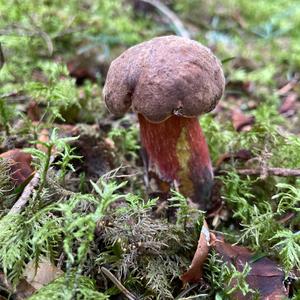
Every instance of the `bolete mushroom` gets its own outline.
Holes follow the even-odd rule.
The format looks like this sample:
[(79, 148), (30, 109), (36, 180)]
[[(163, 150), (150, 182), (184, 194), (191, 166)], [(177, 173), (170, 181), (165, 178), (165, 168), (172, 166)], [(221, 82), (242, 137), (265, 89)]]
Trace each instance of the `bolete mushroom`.
[(162, 180), (169, 182), (178, 182), (180, 192), (188, 197), (201, 208), (207, 208), (213, 182), (213, 172), (208, 147), (197, 117), (214, 109), (224, 90), (224, 77), (220, 62), (208, 48), (195, 41), (186, 38), (174, 36), (163, 36), (137, 45), (128, 49), (111, 63), (104, 88), (104, 97), (108, 110), (116, 115), (121, 115), (131, 109), (138, 114), (142, 144), (147, 154), (150, 168), (156, 171)]

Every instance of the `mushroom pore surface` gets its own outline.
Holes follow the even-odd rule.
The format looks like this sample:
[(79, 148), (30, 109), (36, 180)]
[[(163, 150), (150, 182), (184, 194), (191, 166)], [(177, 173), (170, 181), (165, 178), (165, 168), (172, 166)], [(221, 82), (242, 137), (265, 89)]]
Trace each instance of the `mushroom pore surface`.
[(208, 48), (195, 41), (186, 38), (174, 36), (165, 36), (153, 39), (130, 48), (113, 61), (109, 69), (104, 89), (105, 102), (110, 112), (116, 115), (122, 115), (132, 107), (133, 111), (143, 115), (150, 122), (161, 122), (173, 115), (192, 117), (211, 111), (216, 105), (224, 90), (224, 76), (219, 61)]

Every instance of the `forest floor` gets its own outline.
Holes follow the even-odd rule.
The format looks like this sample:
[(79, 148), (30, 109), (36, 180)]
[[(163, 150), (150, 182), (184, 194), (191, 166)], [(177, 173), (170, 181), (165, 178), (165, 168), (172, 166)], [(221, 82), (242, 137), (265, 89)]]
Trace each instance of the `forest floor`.
[[(191, 0), (124, 0), (70, 1), (62, 6), (60, 1), (12, 1), (0, 2), (0, 299), (245, 299), (300, 299), (299, 281), (300, 273), (300, 120), (300, 5), (297, 0), (252, 1), (242, 0), (207, 1)], [(209, 209), (203, 211), (193, 208), (174, 184), (149, 185), (140, 138), (137, 116), (130, 111), (122, 117), (115, 117), (106, 110), (102, 91), (111, 61), (131, 46), (160, 35), (186, 35), (210, 48), (222, 63), (226, 81), (225, 94), (215, 109), (199, 119), (208, 144), (215, 175)]]

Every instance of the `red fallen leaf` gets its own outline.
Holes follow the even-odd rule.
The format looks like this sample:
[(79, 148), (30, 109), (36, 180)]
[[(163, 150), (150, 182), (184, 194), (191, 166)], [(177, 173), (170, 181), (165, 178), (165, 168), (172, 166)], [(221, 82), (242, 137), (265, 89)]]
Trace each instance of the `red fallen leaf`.
[(203, 265), (208, 255), (209, 250), (210, 248), (210, 244), (211, 238), (208, 226), (205, 220), (204, 220), (198, 243), (198, 245), (191, 264), (187, 272), (180, 276), (181, 281), (185, 284), (188, 282), (196, 283), (201, 281), (203, 272)]
[(26, 181), (32, 174), (35, 170), (31, 167), (31, 163), (32, 159), (31, 155), (24, 152), (19, 149), (15, 149), (7, 151), (1, 154), (0, 153), (0, 158), (6, 159), (10, 161), (11, 163), (10, 170), (11, 168), (11, 177), (14, 182), (16, 185), (20, 185)]
[(232, 111), (232, 119), (233, 127), (234, 127), (236, 131), (246, 131), (251, 129), (251, 126), (249, 125), (253, 125), (255, 120), (254, 116), (245, 115), (240, 109), (235, 109), (233, 110)]
[[(251, 269), (246, 279), (251, 289), (259, 291), (260, 295), (260, 299), (267, 300), (271, 300), (282, 299), (288, 295), (288, 290), (285, 288), (284, 283), (285, 274), (276, 263), (267, 257), (263, 257), (257, 260), (253, 261), (253, 253), (248, 249), (244, 247), (232, 245), (221, 240), (216, 240), (212, 246), (216, 251), (221, 256), (225, 263), (232, 263), (240, 273), (243, 270), (246, 263), (250, 265)], [(240, 292), (235, 292), (232, 298), (238, 300), (244, 300), (251, 299), (251, 295), (244, 295)]]
[(295, 114), (296, 108), (296, 103), (298, 96), (298, 94), (294, 92), (290, 92), (284, 100), (279, 109), (279, 113), (284, 115), (284, 116), (288, 117), (294, 114)]

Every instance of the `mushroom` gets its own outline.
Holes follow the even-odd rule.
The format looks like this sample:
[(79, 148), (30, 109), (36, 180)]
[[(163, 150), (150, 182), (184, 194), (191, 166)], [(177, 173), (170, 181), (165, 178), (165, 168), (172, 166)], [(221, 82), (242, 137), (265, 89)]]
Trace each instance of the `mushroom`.
[(195, 41), (186, 38), (174, 36), (163, 36), (137, 45), (128, 49), (111, 63), (108, 73), (103, 93), (108, 110), (115, 115), (122, 115), (131, 109), (138, 114), (142, 144), (147, 154), (150, 169), (155, 171), (161, 179), (170, 183), (177, 182), (181, 193), (192, 200), (200, 208), (208, 208), (213, 181), (213, 172), (208, 147), (197, 117), (214, 109), (224, 90), (225, 81), (220, 62), (208, 48)]

